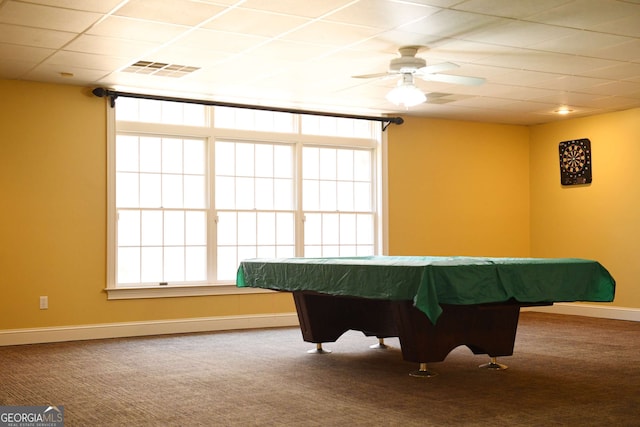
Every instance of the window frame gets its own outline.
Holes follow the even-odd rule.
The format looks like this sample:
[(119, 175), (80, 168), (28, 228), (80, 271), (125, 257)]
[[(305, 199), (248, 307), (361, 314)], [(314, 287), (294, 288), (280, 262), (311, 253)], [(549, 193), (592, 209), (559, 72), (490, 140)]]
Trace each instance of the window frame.
[[(117, 210), (115, 202), (115, 160), (116, 134), (121, 133), (130, 133), (138, 135), (159, 135), (182, 138), (192, 137), (205, 139), (207, 144), (208, 198), (214, 197), (215, 181), (215, 140), (222, 140), (294, 144), (295, 165), (294, 190), (296, 199), (294, 209), (296, 256), (301, 256), (304, 249), (303, 234), (304, 226), (303, 209), (299, 201), (302, 196), (301, 175), (303, 146), (326, 147), (363, 148), (372, 149), (373, 161), (372, 177), (374, 202), (372, 209), (374, 217), (374, 239), (375, 251), (380, 254), (387, 254), (387, 164), (386, 160), (387, 144), (387, 132), (381, 131), (378, 138), (357, 138), (301, 134), (300, 129), (300, 114), (297, 118), (299, 124), (294, 132), (289, 133), (254, 131), (214, 127), (214, 107), (208, 107), (207, 126), (191, 126), (142, 122), (120, 121), (116, 124), (115, 108), (107, 107), (107, 272), (106, 290), (108, 300), (128, 299), (269, 293), (274, 292), (268, 289), (248, 288), (237, 288), (235, 281), (217, 281), (213, 283), (145, 286), (118, 286), (116, 282), (117, 278)], [(217, 253), (215, 234), (217, 211), (211, 199), (207, 208), (209, 213), (207, 222), (208, 264), (214, 266)]]

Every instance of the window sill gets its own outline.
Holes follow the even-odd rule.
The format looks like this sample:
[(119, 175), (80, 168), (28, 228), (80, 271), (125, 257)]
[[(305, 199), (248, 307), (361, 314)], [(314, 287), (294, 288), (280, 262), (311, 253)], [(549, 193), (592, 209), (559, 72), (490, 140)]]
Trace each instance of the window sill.
[(271, 290), (256, 288), (239, 288), (234, 284), (218, 284), (214, 285), (189, 285), (142, 287), (132, 287), (106, 288), (107, 300), (136, 299), (159, 298), (180, 297), (205, 296), (268, 293), (275, 292)]

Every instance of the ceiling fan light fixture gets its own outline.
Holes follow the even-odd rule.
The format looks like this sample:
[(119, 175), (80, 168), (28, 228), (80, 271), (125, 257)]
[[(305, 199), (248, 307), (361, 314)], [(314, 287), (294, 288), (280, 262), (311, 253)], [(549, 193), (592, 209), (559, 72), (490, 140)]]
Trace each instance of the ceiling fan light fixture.
[(412, 74), (405, 74), (402, 79), (395, 88), (392, 89), (386, 96), (388, 101), (396, 105), (402, 105), (408, 108), (425, 102), (427, 98), (423, 92), (413, 84)]

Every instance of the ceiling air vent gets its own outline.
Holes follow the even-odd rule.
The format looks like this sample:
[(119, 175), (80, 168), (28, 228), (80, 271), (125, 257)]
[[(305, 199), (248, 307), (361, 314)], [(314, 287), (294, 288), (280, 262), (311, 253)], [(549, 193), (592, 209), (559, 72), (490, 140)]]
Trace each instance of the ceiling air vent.
[(166, 77), (179, 78), (191, 73), (200, 69), (199, 67), (187, 66), (181, 65), (147, 61), (139, 61), (121, 70), (124, 72), (143, 74)]

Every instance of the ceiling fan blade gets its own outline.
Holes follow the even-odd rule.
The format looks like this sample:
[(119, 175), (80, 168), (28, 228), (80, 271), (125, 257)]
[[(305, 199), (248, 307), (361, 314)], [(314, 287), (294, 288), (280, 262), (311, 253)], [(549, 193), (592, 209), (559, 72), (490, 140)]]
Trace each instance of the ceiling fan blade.
[(397, 73), (385, 72), (381, 72), (383, 73), (379, 73), (360, 75), (352, 76), (352, 78), (363, 78), (361, 79), (376, 78), (384, 77), (395, 74)]
[(482, 78), (465, 76), (454, 75), (440, 74), (428, 74), (426, 75), (421, 75), (420, 77), (425, 80), (430, 81), (434, 81), (448, 83), (468, 85), (472, 86), (476, 85), (480, 85), (484, 83), (486, 79)]
[(419, 75), (423, 75), (437, 73), (457, 68), (460, 66), (450, 62), (445, 62), (437, 64), (425, 66), (418, 69), (415, 74)]

